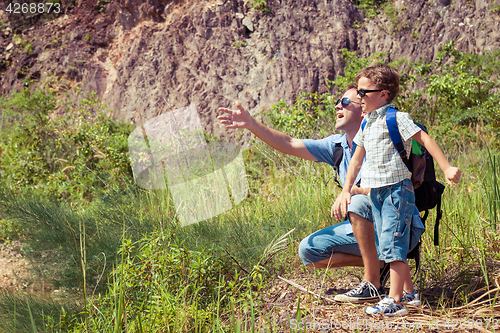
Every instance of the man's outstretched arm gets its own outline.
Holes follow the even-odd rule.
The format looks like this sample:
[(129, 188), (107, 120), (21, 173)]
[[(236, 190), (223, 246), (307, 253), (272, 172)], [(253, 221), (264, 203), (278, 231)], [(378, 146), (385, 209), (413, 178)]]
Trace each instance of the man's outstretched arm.
[(253, 118), (248, 111), (243, 108), (237, 100), (236, 104), (237, 110), (233, 110), (225, 108), (219, 108), (220, 111), (225, 113), (217, 117), (221, 124), (225, 125), (226, 129), (239, 128), (245, 128), (249, 130), (260, 139), (273, 148), (284, 153), (302, 158), (307, 160), (316, 161), (318, 160), (311, 154), (302, 141), (303, 140), (292, 138), (286, 134), (270, 128), (264, 125)]

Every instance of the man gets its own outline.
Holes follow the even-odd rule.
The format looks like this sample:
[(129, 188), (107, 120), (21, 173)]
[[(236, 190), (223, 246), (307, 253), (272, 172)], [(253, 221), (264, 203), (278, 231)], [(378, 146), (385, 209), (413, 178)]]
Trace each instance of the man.
[[(368, 301), (377, 301), (385, 294), (380, 282), (380, 267), (382, 263), (378, 261), (370, 202), (367, 196), (369, 189), (362, 189), (355, 185), (351, 190), (353, 197), (349, 207), (350, 221), (345, 221), (339, 224), (327, 227), (308, 236), (299, 245), (299, 255), (306, 266), (319, 268), (353, 266), (364, 266), (364, 277), (361, 284), (345, 294), (336, 296), (335, 301), (358, 303)], [(352, 142), (360, 127), (363, 117), (360, 101), (357, 95), (357, 86), (353, 84), (348, 86), (335, 108), (337, 112), (336, 128), (344, 132), (344, 135), (336, 134), (321, 140), (302, 140), (291, 137), (283, 133), (267, 127), (257, 121), (236, 101), (237, 110), (219, 108), (224, 114), (218, 117), (219, 121), (228, 128), (247, 128), (268, 145), (284, 153), (296, 156), (308, 160), (327, 163), (333, 166), (333, 150), (336, 143), (340, 143), (343, 149), (343, 157), (339, 169), (340, 181), (344, 182), (350, 160), (355, 149)]]

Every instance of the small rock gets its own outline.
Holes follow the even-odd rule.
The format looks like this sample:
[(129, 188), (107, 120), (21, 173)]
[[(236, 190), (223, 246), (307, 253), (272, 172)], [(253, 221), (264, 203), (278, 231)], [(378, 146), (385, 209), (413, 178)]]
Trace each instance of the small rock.
[(12, 42), (6, 47), (6, 51), (8, 51), (14, 47), (12, 46), (14, 46)]
[(252, 22), (250, 18), (247, 17), (243, 19), (242, 23), (248, 30), (252, 32), (254, 31), (254, 27)]
[(240, 13), (236, 13), (236, 17), (239, 19), (243, 19), (245, 17), (244, 14)]

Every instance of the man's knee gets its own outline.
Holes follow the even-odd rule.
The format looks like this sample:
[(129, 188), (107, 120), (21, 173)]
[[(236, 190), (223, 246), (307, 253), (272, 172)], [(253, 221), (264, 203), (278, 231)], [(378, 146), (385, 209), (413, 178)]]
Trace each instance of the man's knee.
[(373, 220), (370, 200), (369, 200), (368, 196), (364, 195), (355, 195), (351, 197), (351, 202), (348, 207), (348, 216), (351, 223), (356, 223), (363, 224), (372, 223)]
[(300, 258), (305, 265), (307, 265), (312, 261), (308, 260), (311, 252), (311, 248), (309, 244), (309, 237), (303, 238), (299, 245), (298, 249), (298, 253)]

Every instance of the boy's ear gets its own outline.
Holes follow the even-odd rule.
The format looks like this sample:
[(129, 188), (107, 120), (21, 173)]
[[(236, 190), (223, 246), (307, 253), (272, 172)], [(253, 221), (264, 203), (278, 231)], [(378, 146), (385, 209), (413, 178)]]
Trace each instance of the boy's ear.
[(382, 90), (382, 98), (383, 96), (386, 100), (386, 101), (390, 98), (391, 94), (388, 90)]

